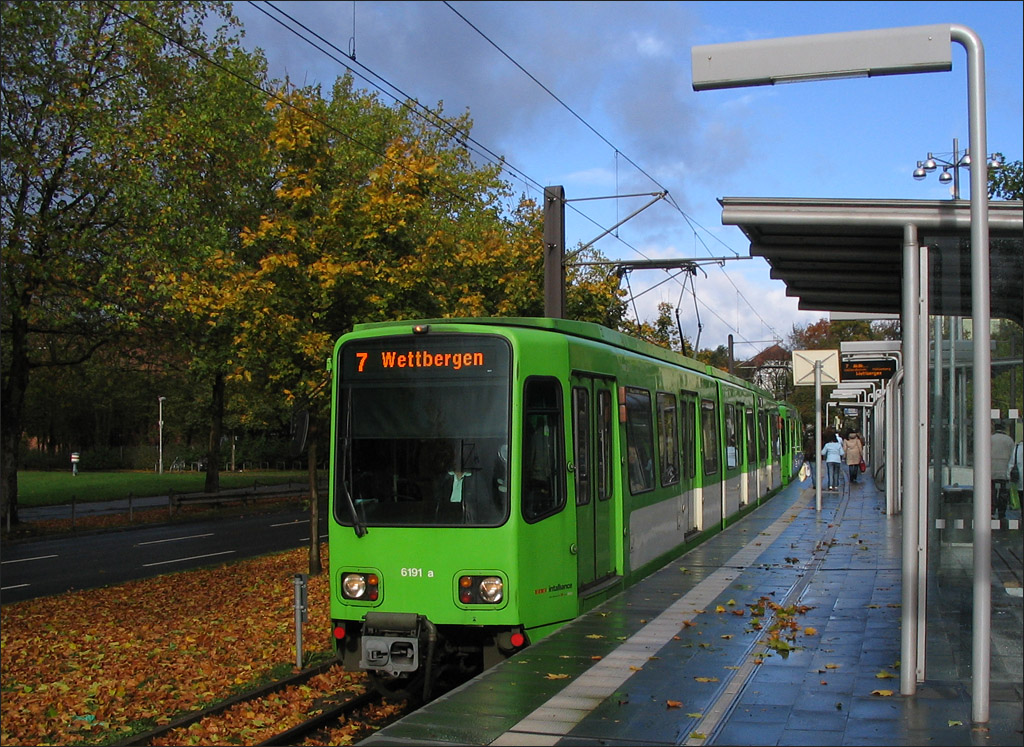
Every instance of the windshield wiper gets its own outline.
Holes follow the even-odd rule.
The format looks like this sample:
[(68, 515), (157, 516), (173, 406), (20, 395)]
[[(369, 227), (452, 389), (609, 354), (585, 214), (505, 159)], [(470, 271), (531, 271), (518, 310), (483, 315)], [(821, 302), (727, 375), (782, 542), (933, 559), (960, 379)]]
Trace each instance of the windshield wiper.
[(351, 446), (351, 388), (346, 393), (345, 420), (342, 438), (342, 448), (341, 487), (357, 538), (361, 538), (368, 533), (368, 529), (360, 520), (358, 512), (348, 488), (348, 470), (351, 464), (350, 452)]

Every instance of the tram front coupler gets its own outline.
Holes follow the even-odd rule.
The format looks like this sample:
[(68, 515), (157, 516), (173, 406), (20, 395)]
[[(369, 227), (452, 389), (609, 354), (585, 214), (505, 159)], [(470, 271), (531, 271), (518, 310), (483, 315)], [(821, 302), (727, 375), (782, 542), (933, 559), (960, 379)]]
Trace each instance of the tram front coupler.
[(361, 657), (359, 665), (362, 669), (396, 677), (415, 673), (425, 660), (428, 668), (433, 654), (433, 645), (436, 640), (436, 630), (431, 622), (424, 617), (415, 613), (392, 613), (370, 612), (365, 618), (361, 643)]

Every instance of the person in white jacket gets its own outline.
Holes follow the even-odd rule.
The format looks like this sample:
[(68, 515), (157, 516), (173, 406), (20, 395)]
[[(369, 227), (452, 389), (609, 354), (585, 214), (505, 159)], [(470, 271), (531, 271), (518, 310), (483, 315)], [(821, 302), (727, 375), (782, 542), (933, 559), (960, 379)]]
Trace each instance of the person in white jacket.
[(834, 429), (830, 428), (825, 431), (823, 439), (824, 445), (821, 453), (825, 460), (827, 478), (826, 482), (828, 490), (838, 490), (841, 482), (841, 467), (844, 457), (845, 451), (841, 441), (837, 440), (837, 435)]

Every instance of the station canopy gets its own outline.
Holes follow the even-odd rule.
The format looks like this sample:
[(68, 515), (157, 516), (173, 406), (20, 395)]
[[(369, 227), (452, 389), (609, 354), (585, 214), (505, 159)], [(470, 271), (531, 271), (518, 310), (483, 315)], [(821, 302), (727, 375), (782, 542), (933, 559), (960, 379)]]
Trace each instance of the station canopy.
[[(901, 314), (902, 308), (904, 227), (910, 224), (917, 226), (919, 244), (929, 248), (930, 315), (970, 317), (972, 313), (970, 215), (969, 200), (926, 201), (775, 198), (722, 198), (722, 224), (738, 226), (750, 240), (750, 255), (766, 258), (773, 278), (784, 281), (788, 295), (799, 298), (799, 309), (872, 314)], [(1024, 325), (1024, 201), (989, 202), (991, 317), (1011, 320)]]

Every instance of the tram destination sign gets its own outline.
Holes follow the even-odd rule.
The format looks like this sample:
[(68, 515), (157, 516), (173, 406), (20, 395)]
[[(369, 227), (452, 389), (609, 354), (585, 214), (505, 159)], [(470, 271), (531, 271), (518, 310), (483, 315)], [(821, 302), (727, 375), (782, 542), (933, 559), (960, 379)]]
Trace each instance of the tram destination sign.
[(340, 356), (343, 378), (350, 382), (361, 379), (377, 381), (392, 380), (490, 378), (506, 378), (509, 370), (509, 344), (497, 337), (480, 335), (442, 335), (404, 335), (349, 341), (342, 346)]
[(854, 359), (842, 359), (840, 366), (840, 381), (879, 380), (889, 380), (896, 371), (897, 363), (895, 359), (889, 358), (887, 359), (868, 360)]

